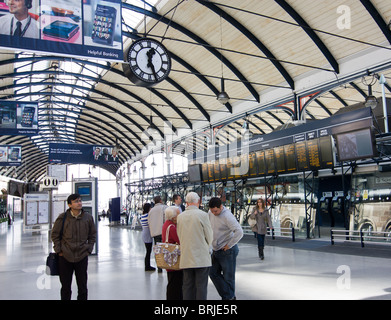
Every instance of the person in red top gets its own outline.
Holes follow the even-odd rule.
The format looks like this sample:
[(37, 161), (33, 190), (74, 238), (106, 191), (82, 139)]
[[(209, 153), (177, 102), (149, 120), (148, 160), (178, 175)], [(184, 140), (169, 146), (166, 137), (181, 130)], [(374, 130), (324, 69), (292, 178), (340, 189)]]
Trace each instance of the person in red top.
[[(180, 244), (176, 226), (177, 221), (177, 217), (180, 212), (178, 208), (174, 207), (168, 207), (165, 211), (165, 222), (162, 228), (162, 242), (166, 242), (166, 234), (168, 227), (168, 238), (167, 243)], [(182, 270), (167, 270), (168, 281), (166, 295), (166, 300), (183, 300), (182, 293), (183, 274)]]

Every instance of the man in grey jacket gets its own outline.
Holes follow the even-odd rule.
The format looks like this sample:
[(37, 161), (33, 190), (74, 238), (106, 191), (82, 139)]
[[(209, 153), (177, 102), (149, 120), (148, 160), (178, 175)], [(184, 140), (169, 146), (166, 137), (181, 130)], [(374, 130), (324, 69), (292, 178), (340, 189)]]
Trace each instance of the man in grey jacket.
[(73, 272), (75, 272), (76, 279), (78, 287), (78, 300), (87, 300), (87, 278), (88, 256), (92, 251), (96, 240), (96, 227), (92, 215), (82, 210), (82, 201), (79, 194), (73, 194), (68, 197), (67, 201), (69, 209), (64, 213), (60, 214), (56, 220), (52, 229), (51, 238), (53, 242), (54, 251), (59, 255), (59, 271), (60, 281), (62, 285), (61, 292), (61, 300), (71, 300), (71, 288)]
[(243, 236), (243, 231), (240, 225), (229, 209), (223, 206), (220, 198), (215, 197), (210, 199), (209, 204), (209, 217), (213, 232), (213, 240), (212, 244), (213, 248), (212, 261), (212, 265), (209, 272), (209, 276), (223, 300), (232, 300), (236, 299), (235, 290), (235, 282), (236, 260), (239, 251), (237, 243)]
[(209, 249), (213, 239), (212, 230), (207, 213), (199, 209), (200, 202), (200, 198), (196, 192), (189, 192), (186, 196), (187, 209), (177, 216), (177, 231), (180, 242), (181, 250), (180, 268), (183, 269), (183, 300), (207, 300), (208, 275), (211, 264), (211, 259)]

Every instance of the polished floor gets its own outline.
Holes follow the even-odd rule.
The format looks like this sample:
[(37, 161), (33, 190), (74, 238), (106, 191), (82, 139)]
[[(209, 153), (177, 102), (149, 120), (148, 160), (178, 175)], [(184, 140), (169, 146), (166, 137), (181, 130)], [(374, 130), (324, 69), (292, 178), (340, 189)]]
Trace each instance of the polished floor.
[[(331, 246), (327, 239), (317, 240), (303, 240), (293, 243), (288, 240), (275, 240), (267, 239), (264, 262), (258, 259), (255, 239), (251, 236), (246, 236), (239, 244), (240, 251), (237, 262), (236, 283), (236, 295), (239, 300), (289, 299), (307, 300), (330, 299), (391, 299), (391, 246), (368, 247), (362, 248), (357, 245), (346, 245), (342, 243)], [(89, 300), (164, 300), (167, 280), (166, 272), (161, 273), (144, 271), (144, 247), (141, 237), (141, 232), (124, 227), (111, 227), (104, 220), (99, 223), (99, 250), (97, 255), (90, 256), (88, 274)], [(48, 242), (47, 231), (35, 232), (23, 229), (22, 221), (18, 220), (11, 226), (0, 224), (0, 299), (27, 300), (59, 300), (60, 283), (57, 277), (46, 276), (44, 272), (46, 256), (51, 246)], [(212, 283), (209, 281), (208, 300), (220, 299)], [(73, 291), (73, 298), (76, 298), (77, 288), (74, 280)]]

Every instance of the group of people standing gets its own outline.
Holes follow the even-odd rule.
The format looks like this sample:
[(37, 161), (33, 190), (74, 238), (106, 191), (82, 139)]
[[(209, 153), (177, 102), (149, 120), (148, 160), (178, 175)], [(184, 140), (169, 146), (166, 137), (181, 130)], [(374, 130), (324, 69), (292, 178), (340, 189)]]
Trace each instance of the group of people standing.
[(226, 300), (235, 299), (235, 281), (236, 259), (239, 252), (237, 244), (244, 234), (240, 225), (230, 211), (223, 206), (219, 198), (212, 198), (209, 202), (210, 209), (208, 213), (199, 209), (201, 200), (198, 194), (190, 191), (185, 198), (186, 208), (182, 205), (182, 198), (178, 195), (173, 196), (173, 206), (169, 207), (163, 204), (159, 196), (154, 198), (155, 206), (150, 210), (150, 204), (144, 204), (141, 220), (143, 228), (143, 238), (147, 251), (145, 259), (145, 271), (155, 270), (150, 264), (150, 257), (152, 246), (152, 239), (156, 242), (165, 242), (181, 244), (180, 271), (167, 270), (168, 280), (166, 295), (168, 300), (207, 300), (208, 277), (210, 277), (222, 299)]
[[(144, 204), (141, 220), (143, 229), (142, 236), (147, 252), (145, 258), (145, 271), (152, 271), (157, 270), (149, 264), (152, 250), (152, 241), (179, 244), (181, 249), (180, 271), (167, 270), (168, 280), (166, 295), (168, 300), (207, 300), (208, 275), (224, 301), (236, 299), (235, 284), (236, 258), (239, 252), (238, 243), (243, 235), (243, 230), (229, 209), (223, 206), (220, 198), (215, 197), (210, 199), (208, 213), (199, 209), (201, 200), (198, 194), (190, 191), (186, 196), (186, 209), (179, 194), (173, 196), (173, 206), (169, 207), (163, 204), (160, 195), (154, 198), (154, 207), (149, 203)], [(71, 288), (73, 273), (75, 273), (78, 286), (78, 300), (87, 300), (87, 277), (88, 255), (92, 252), (96, 239), (96, 229), (92, 215), (83, 211), (81, 196), (77, 194), (72, 194), (67, 198), (68, 210), (57, 217), (51, 233), (54, 251), (58, 254), (59, 272), (61, 286), (61, 300), (71, 300)], [(263, 200), (258, 200), (257, 205), (249, 217), (256, 220), (256, 225), (252, 228), (258, 239), (258, 244), (260, 259), (264, 257), (263, 250), (267, 224), (272, 228), (270, 216)]]
[[(190, 191), (185, 197), (186, 207), (182, 204), (182, 198), (178, 195), (173, 195), (173, 206), (169, 207), (163, 204), (160, 195), (154, 198), (155, 205), (152, 209), (150, 203), (144, 204), (141, 222), (143, 228), (142, 237), (146, 247), (145, 266), (145, 271), (152, 271), (157, 270), (149, 264), (153, 242), (166, 242), (181, 245), (180, 271), (167, 270), (168, 281), (166, 295), (167, 300), (207, 300), (207, 294), (208, 278), (209, 276), (223, 300), (231, 300), (236, 299), (235, 290), (235, 282), (236, 260), (239, 252), (238, 243), (243, 236), (243, 231), (240, 225), (229, 209), (222, 205), (221, 199), (216, 197), (210, 199), (208, 213), (199, 209), (201, 200), (198, 194)], [(266, 231), (265, 222), (271, 227), (270, 217), (264, 207), (257, 205), (251, 216), (258, 222), (254, 230), (256, 234), (264, 232), (258, 236), (259, 248), (263, 248)], [(159, 268), (157, 272), (163, 272)]]

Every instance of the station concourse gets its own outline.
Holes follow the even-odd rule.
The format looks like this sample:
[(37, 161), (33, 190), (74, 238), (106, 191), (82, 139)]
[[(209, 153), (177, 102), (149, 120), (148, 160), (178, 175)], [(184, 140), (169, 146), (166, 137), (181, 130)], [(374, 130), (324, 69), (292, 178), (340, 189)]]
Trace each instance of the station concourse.
[[(332, 245), (327, 240), (304, 240), (294, 243), (286, 239), (280, 240), (267, 239), (267, 245), (265, 249), (266, 258), (262, 262), (257, 256), (256, 240), (251, 235), (247, 235), (240, 241), (236, 277), (237, 300), (390, 300), (391, 282), (389, 275), (391, 253), (389, 248), (380, 246), (362, 248), (356, 244), (348, 246), (341, 244)], [(125, 226), (110, 227), (106, 221), (100, 221), (99, 226), (99, 253), (95, 256), (90, 256), (89, 263), (88, 283), (90, 300), (165, 300), (165, 289), (167, 282), (166, 272), (144, 272), (144, 261), (145, 249), (141, 237), (141, 232)], [(45, 265), (45, 258), (48, 252), (47, 233), (34, 234), (23, 232), (21, 221), (16, 221), (12, 226), (1, 229), (1, 240), (0, 253), (1, 261), (0, 272), (3, 288), (0, 292), (0, 300), (58, 300), (60, 287), (58, 277), (42, 278)], [(219, 294), (209, 280), (208, 291), (208, 300), (220, 300)], [(73, 293), (78, 291), (74, 280)]]
[[(172, 205), (174, 195), (184, 196), (192, 191), (201, 195), (200, 209), (207, 211), (209, 198), (219, 197), (246, 232), (240, 243), (236, 277), (238, 300), (389, 299), (391, 290), (388, 268), (391, 246), (391, 136), (389, 123), (391, 110), (391, 2), (379, 0), (241, 0), (123, 0), (88, 1), (8, 0), (0, 3), (0, 299), (55, 300), (59, 298), (59, 281), (44, 276), (45, 258), (51, 250), (49, 233), (56, 218), (67, 209), (66, 197), (72, 193), (80, 194), (84, 209), (92, 215), (98, 231), (97, 243), (89, 260), (89, 300), (165, 300), (166, 273), (145, 272), (143, 268), (144, 250), (140, 229), (140, 218), (144, 205), (160, 195), (166, 205)], [(249, 216), (259, 199), (265, 200), (274, 228), (267, 237), (264, 262), (257, 258), (256, 242), (250, 230)], [(210, 281), (208, 299), (220, 298)]]

